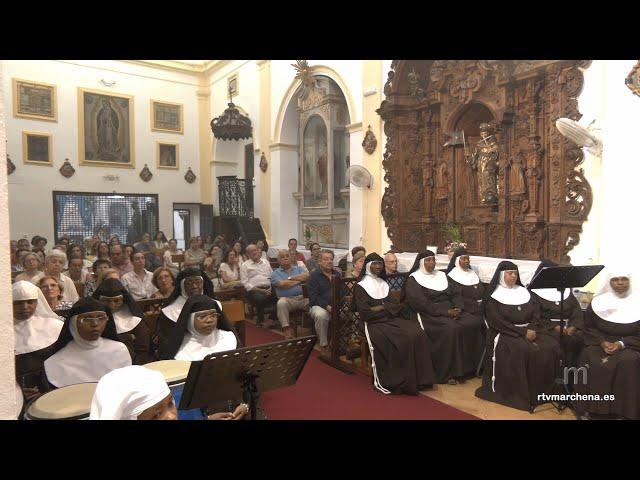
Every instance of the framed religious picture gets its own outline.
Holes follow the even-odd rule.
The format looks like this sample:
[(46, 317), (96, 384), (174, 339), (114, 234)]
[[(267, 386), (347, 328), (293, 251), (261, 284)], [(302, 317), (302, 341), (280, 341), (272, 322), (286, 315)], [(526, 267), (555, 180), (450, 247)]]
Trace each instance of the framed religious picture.
[(40, 165), (45, 165), (52, 166), (52, 134), (31, 132), (22, 131), (23, 153), (23, 159), (24, 163)]
[(134, 157), (134, 101), (132, 96), (101, 91), (78, 88), (79, 128), (79, 165), (90, 165), (133, 168), (135, 164)]
[(156, 156), (157, 160), (157, 168), (166, 169), (179, 169), (179, 144), (161, 142), (157, 142)]
[(175, 133), (183, 134), (183, 105), (181, 104), (167, 102), (155, 100), (151, 100), (151, 122), (152, 130), (155, 131)]
[(239, 92), (238, 78), (238, 74), (236, 73), (228, 78), (227, 83), (228, 81), (228, 86), (227, 90), (230, 95), (237, 96)]
[(54, 85), (13, 78), (13, 93), (14, 115), (16, 117), (57, 122), (57, 106), (56, 86)]

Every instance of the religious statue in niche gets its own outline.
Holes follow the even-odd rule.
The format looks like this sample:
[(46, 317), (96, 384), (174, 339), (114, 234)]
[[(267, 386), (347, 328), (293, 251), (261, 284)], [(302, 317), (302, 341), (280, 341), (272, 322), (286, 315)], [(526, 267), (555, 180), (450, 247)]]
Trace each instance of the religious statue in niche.
[(498, 196), (497, 181), (499, 161), (499, 146), (493, 128), (487, 123), (483, 123), (479, 125), (481, 139), (477, 142), (474, 152), (465, 159), (475, 172), (477, 176), (480, 201), (481, 205), (496, 205), (498, 202)]
[(526, 194), (526, 185), (524, 171), (524, 160), (522, 155), (519, 151), (512, 159), (511, 162), (509, 175), (510, 195), (512, 196)]
[(303, 182), (304, 202), (304, 207), (325, 207), (328, 203), (328, 163), (327, 130), (323, 120), (318, 116), (313, 116), (308, 123), (304, 132)]

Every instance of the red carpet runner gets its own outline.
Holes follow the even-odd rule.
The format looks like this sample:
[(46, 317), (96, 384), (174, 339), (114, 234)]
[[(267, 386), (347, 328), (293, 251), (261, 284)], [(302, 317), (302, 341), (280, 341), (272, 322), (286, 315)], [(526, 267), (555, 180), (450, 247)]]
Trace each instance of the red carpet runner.
[[(361, 374), (348, 375), (317, 360), (318, 352), (314, 351), (306, 365), (296, 385), (262, 394), (261, 399), (268, 418), (276, 420), (363, 420), (378, 419), (401, 420), (428, 420), (432, 419), (453, 420), (472, 420), (478, 418), (436, 400), (423, 396), (385, 395), (373, 389), (371, 379)], [(246, 329), (246, 338), (248, 346), (263, 344), (283, 340), (282, 336), (255, 326), (247, 322)]]

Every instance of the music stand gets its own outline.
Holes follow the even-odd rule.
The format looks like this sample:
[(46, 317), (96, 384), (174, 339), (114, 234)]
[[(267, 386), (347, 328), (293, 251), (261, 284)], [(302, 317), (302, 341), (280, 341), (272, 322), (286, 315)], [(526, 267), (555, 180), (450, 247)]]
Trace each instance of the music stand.
[[(560, 318), (559, 343), (562, 346), (562, 337), (564, 329), (564, 293), (566, 288), (581, 288), (588, 284), (604, 267), (604, 265), (589, 265), (587, 266), (566, 266), (550, 267), (542, 269), (531, 281), (528, 287), (530, 290), (547, 288), (554, 288), (560, 291), (561, 298), (560, 305)], [(563, 404), (562, 408), (558, 407), (559, 411), (563, 409), (567, 406)], [(562, 357), (560, 367), (562, 368), (563, 362)], [(563, 387), (567, 388), (566, 383)]]
[(210, 354), (201, 361), (192, 361), (178, 409), (187, 409), (202, 408), (242, 396), (244, 402), (249, 404), (252, 420), (256, 419), (257, 402), (261, 392), (282, 388), (296, 383), (311, 353), (317, 337), (313, 335), (299, 338), (223, 352)]

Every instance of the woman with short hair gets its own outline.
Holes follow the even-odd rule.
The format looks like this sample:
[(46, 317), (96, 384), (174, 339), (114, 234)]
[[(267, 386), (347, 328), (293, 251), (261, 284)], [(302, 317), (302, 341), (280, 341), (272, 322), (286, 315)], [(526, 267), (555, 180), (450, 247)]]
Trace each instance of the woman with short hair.
[(164, 254), (164, 267), (169, 269), (173, 274), (175, 276), (177, 276), (179, 271), (179, 264), (173, 262), (172, 257), (174, 255), (179, 255), (183, 254), (182, 250), (177, 248), (177, 240), (173, 238), (168, 241), (168, 250)]
[(32, 252), (28, 252), (23, 256), (22, 261), (23, 269), (24, 271), (16, 276), (15, 281), (28, 281), (35, 284), (41, 276), (42, 272), (39, 268), (40, 262), (38, 256)]
[(66, 301), (63, 300), (64, 288), (63, 284), (56, 278), (52, 276), (46, 275), (39, 279), (37, 285), (42, 291), (51, 309), (56, 312), (70, 309), (73, 306), (74, 302)]
[(204, 251), (200, 247), (200, 242), (197, 237), (192, 237), (189, 242), (189, 246), (190, 248), (185, 251), (185, 256), (184, 267), (195, 267), (193, 266), (201, 267), (204, 262), (206, 255)]
[(175, 287), (175, 277), (172, 271), (168, 268), (164, 267), (160, 267), (154, 271), (153, 276), (152, 283), (158, 290), (151, 298), (169, 298), (173, 292)]
[(235, 250), (229, 249), (224, 256), (223, 261), (220, 266), (218, 279), (214, 284), (215, 289), (229, 289), (241, 285), (240, 276), (240, 267), (237, 254)]
[(52, 249), (47, 256), (45, 262), (45, 271), (39, 275), (38, 282), (43, 276), (47, 275), (52, 276), (58, 280), (62, 288), (63, 300), (69, 302), (73, 303), (80, 298), (77, 292), (77, 290), (72, 279), (67, 276), (62, 274), (63, 268), (67, 261), (66, 253), (56, 249)]
[(90, 280), (85, 283), (85, 287), (84, 296), (86, 297), (91, 296), (98, 286), (98, 279), (101, 273), (111, 268), (111, 261), (104, 259), (98, 259), (93, 263), (92, 268), (93, 274)]

